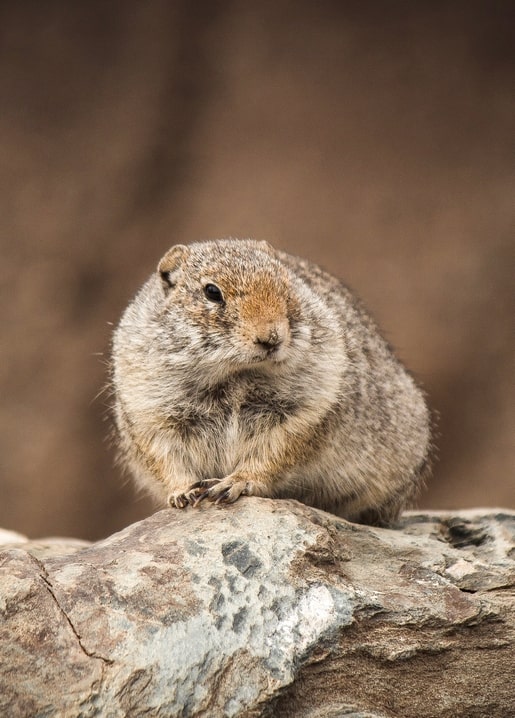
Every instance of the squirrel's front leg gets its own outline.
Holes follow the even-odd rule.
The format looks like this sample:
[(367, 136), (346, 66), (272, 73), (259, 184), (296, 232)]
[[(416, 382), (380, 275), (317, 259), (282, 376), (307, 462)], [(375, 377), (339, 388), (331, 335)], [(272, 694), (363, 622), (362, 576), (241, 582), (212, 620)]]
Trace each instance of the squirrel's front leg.
[(198, 481), (188, 488), (189, 503), (195, 506), (205, 499), (218, 503), (233, 503), (241, 496), (257, 496), (273, 498), (278, 495), (278, 490), (294, 467), (300, 463), (304, 463), (312, 453), (318, 449), (317, 436), (309, 422), (291, 422), (287, 428), (277, 427), (276, 431), (260, 437), (259, 441), (254, 434), (247, 456), (239, 461), (233, 472), (224, 477)]

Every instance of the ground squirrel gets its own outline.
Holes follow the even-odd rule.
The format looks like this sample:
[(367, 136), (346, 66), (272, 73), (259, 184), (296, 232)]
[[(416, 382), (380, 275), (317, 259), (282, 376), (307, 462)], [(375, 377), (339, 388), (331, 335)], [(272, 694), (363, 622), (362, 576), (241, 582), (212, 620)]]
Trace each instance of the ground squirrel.
[(150, 490), (159, 501), (181, 509), (207, 499), (220, 503), (236, 501), (241, 495), (294, 498), (354, 521), (390, 525), (418, 490), (427, 470), (430, 441), (429, 413), (422, 393), (392, 352), (367, 312), (346, 286), (314, 264), (277, 250), (265, 242), (249, 240), (216, 240), (172, 247), (126, 310), (114, 334), (112, 376), (120, 454), (140, 485)]

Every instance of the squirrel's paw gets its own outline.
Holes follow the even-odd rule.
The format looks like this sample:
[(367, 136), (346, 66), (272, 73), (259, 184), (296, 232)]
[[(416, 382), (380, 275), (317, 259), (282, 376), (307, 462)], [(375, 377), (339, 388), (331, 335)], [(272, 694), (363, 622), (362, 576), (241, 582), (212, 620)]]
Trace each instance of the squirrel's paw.
[(198, 491), (191, 486), (187, 491), (178, 491), (174, 492), (169, 495), (167, 500), (169, 505), (173, 508), (177, 508), (182, 509), (189, 505), (196, 505), (199, 499), (198, 495)]
[(224, 503), (233, 503), (242, 495), (252, 495), (255, 489), (254, 482), (229, 476), (222, 479), (214, 479), (202, 480), (192, 485), (186, 494), (193, 494), (195, 498), (191, 503), (195, 506), (205, 499), (207, 499), (217, 504)]

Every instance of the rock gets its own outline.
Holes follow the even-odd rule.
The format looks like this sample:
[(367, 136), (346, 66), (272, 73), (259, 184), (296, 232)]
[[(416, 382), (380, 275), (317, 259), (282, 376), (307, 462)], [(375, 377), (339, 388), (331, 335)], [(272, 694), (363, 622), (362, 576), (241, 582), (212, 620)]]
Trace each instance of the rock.
[(89, 545), (90, 542), (74, 538), (54, 537), (50, 537), (37, 541), (31, 541), (24, 535), (16, 532), (0, 529), (0, 548), (7, 546), (14, 548), (22, 548), (32, 555), (40, 557), (48, 557), (54, 555), (61, 555), (73, 553)]
[(11, 544), (27, 542), (28, 538), (22, 534), (4, 529), (0, 529), (0, 546), (8, 544)]
[(132, 716), (215, 716), (333, 718), (344, 716), (363, 718), (456, 716), (502, 718), (515, 714), (515, 647), (515, 512), (487, 510), (454, 514), (406, 514), (399, 529), (389, 530), (355, 525), (295, 502), (248, 498), (226, 507), (207, 505), (182, 511), (164, 510), (94, 545), (20, 541), (3, 546), (0, 555), (0, 714), (11, 716)]

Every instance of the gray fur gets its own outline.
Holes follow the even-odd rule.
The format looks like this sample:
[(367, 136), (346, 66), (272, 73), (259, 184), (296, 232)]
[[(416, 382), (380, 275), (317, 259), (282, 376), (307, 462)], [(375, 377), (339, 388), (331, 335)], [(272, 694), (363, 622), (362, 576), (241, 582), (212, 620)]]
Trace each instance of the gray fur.
[[(416, 493), (429, 467), (430, 418), (423, 394), (395, 356), (360, 303), (341, 282), (310, 263), (251, 240), (221, 240), (171, 248), (125, 312), (114, 335), (112, 376), (120, 454), (140, 485), (151, 491), (158, 501), (182, 508), (207, 498), (220, 503), (234, 501), (241, 495), (295, 498), (353, 520), (390, 525)], [(222, 292), (222, 303), (206, 298), (204, 285), (215, 284)]]

